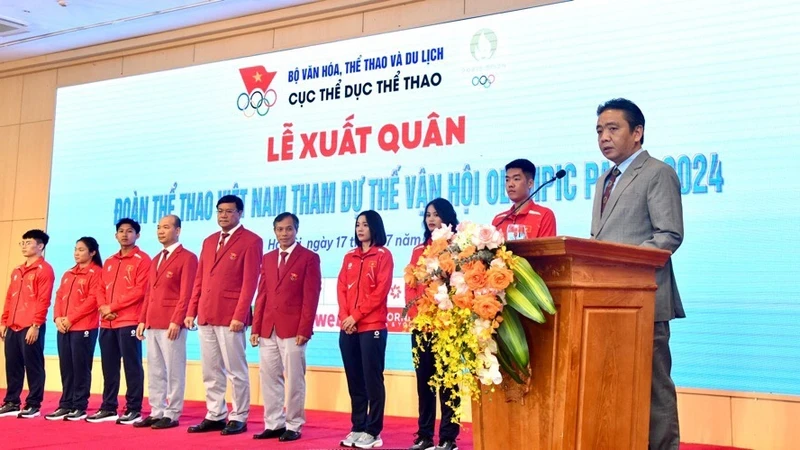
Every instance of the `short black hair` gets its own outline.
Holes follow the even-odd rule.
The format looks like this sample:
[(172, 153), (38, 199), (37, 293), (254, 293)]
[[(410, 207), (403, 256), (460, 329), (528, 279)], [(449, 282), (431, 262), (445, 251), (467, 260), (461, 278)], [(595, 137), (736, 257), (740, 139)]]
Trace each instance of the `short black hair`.
[(530, 161), (526, 159), (516, 159), (506, 164), (505, 169), (507, 171), (513, 168), (521, 169), (525, 176), (531, 180), (535, 178), (536, 172), (536, 166)]
[(216, 205), (218, 208), (222, 204), (231, 203), (235, 203), (238, 212), (242, 212), (244, 208), (243, 200), (239, 197), (234, 195), (225, 195), (219, 199)]
[(33, 229), (28, 231), (23, 234), (22, 239), (34, 239), (38, 244), (42, 244), (45, 248), (49, 241), (49, 236), (43, 231), (39, 229)]
[(103, 263), (99, 250), (99, 245), (97, 241), (92, 237), (85, 237), (87, 236), (79, 238), (77, 242), (83, 242), (86, 246), (89, 252), (96, 252), (92, 257), (92, 262), (96, 265), (102, 267)]
[(162, 217), (162, 219), (168, 217), (173, 219), (174, 225), (177, 228), (181, 228), (181, 221), (180, 217), (174, 214), (169, 214), (167, 215)]
[(136, 221), (132, 219), (128, 218), (121, 218), (116, 224), (116, 229), (118, 232), (121, 226), (126, 224), (131, 226), (137, 234), (140, 234), (141, 228), (140, 224)]
[(299, 219), (295, 214), (288, 212), (284, 212), (276, 216), (276, 217), (273, 221), (273, 227), (274, 229), (277, 224), (277, 223), (282, 221), (286, 219), (287, 218), (291, 217), (293, 221), (294, 227), (296, 230), (299, 229)]
[(428, 208), (432, 205), (442, 221), (443, 224), (452, 226), (454, 230), (459, 223), (456, 212), (452, 204), (447, 200), (443, 198), (436, 198), (428, 203), (425, 207), (423, 214), (424, 242), (427, 242), (431, 237), (432, 231), (428, 229), (426, 219)]
[[(356, 219), (356, 225), (360, 216), (364, 216), (367, 222), (371, 237), (371, 245), (378, 246), (385, 246), (387, 242), (387, 238), (383, 222), (381, 216), (375, 210), (368, 210), (359, 214)], [(359, 243), (357, 234), (354, 234), (356, 243)]]
[(631, 131), (632, 132), (636, 127), (640, 126), (643, 128), (640, 142), (643, 146), (644, 140), (644, 136), (645, 118), (642, 111), (636, 104), (629, 100), (624, 98), (616, 98), (607, 101), (604, 103), (599, 105), (597, 109), (597, 116), (600, 116), (605, 110), (621, 110), (623, 113)]

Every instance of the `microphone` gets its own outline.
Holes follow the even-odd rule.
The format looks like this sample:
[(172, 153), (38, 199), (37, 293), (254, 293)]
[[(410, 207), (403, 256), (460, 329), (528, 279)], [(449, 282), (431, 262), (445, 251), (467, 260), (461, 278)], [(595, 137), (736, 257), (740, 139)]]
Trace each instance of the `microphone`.
[(561, 169), (550, 179), (538, 187), (516, 208), (508, 215), (501, 220), (495, 228), (499, 229), (502, 224), (510, 217), (515, 215), (519, 210), (523, 206), (544, 187), (566, 176), (566, 170)]

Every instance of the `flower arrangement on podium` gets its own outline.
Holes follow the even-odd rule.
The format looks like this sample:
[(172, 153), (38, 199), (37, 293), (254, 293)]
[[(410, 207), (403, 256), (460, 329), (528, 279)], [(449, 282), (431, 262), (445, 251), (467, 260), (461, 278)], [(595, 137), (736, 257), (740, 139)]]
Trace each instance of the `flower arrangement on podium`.
[[(404, 270), (404, 280), (408, 286), (415, 288), (418, 295), (406, 307), (406, 313), (412, 306), (417, 309), (416, 315), (407, 322), (409, 330), (418, 331), (418, 339), (430, 339), (429, 345), (435, 358), (435, 372), (428, 383), (433, 387), (466, 390), (477, 401), (480, 397), (480, 385), (488, 386), (493, 390), (507, 376), (520, 385), (525, 384), (530, 376), (528, 345), (519, 314), (539, 323), (545, 323), (545, 313), (555, 314), (554, 302), (544, 282), (533, 269), (527, 260), (507, 250), (502, 233), (490, 225), (462, 222), (455, 228), (445, 225), (433, 231), (430, 243), (417, 261), (412, 261)], [(455, 411), (453, 421), (459, 423), (464, 413), (454, 395), (450, 405)], [(417, 348), (422, 346), (415, 346), (413, 358), (416, 366), (418, 362)]]

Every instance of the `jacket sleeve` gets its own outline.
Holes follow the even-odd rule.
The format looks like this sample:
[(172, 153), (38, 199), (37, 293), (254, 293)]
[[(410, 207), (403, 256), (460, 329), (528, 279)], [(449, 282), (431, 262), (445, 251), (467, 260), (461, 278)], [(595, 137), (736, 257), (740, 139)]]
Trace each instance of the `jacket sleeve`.
[(203, 260), (202, 253), (203, 249), (202, 248), (199, 256), (197, 269), (193, 284), (192, 292), (189, 301), (186, 317), (196, 318), (198, 309), (199, 300), (202, 292), (203, 274)]
[(193, 287), (196, 277), (198, 266), (198, 260), (195, 254), (187, 254), (181, 273), (181, 277), (179, 299), (171, 317), (170, 322), (182, 327), (185, 320), (193, 291)]
[(258, 290), (255, 304), (251, 334), (260, 335), (261, 333), (261, 323), (267, 298), (266, 291), (266, 280), (267, 278), (265, 273), (266, 261), (266, 254), (262, 259), (260, 273), (260, 277), (258, 285)]
[[(552, 210), (547, 209), (542, 218), (541, 223), (537, 237), (552, 237), (557, 235), (556, 226), (556, 219), (554, 214)], [(533, 238), (530, 235), (529, 238)]]
[(676, 172), (667, 166), (657, 172), (650, 182), (647, 193), (647, 208), (653, 230), (653, 236), (641, 244), (642, 246), (668, 250), (674, 253), (682, 243), (684, 231), (680, 186)]
[(393, 259), (391, 254), (387, 251), (379, 260), (376, 275), (375, 286), (372, 291), (365, 295), (363, 300), (359, 302), (356, 309), (352, 314), (353, 317), (357, 323), (365, 316), (382, 306), (387, 304), (388, 300), (388, 295), (392, 286), (393, 264)]
[(234, 312), (233, 319), (247, 324), (251, 312), (251, 308), (258, 285), (258, 281), (261, 273), (261, 263), (263, 255), (263, 240), (258, 236), (250, 245), (245, 252), (242, 285), (236, 308)]
[(152, 292), (152, 289), (150, 289), (150, 280), (148, 274), (148, 283), (147, 281), (148, 288), (145, 292), (143, 301), (138, 320), (139, 323), (146, 323), (147, 313), (150, 304)]
[(302, 336), (310, 339), (313, 333), (313, 325), (318, 306), (321, 289), (321, 264), (319, 255), (315, 253), (311, 253), (308, 263), (306, 264), (304, 278), (302, 309), (298, 329), (298, 334)]
[[(13, 276), (12, 274), (11, 281), (7, 289), (7, 292), (3, 308), (2, 319), (0, 323), (5, 326), (8, 326), (8, 319), (10, 311), (10, 306), (12, 295), (11, 293), (13, 284)], [(13, 274), (13, 270), (12, 273)]]
[[(420, 294), (420, 290), (418, 286), (412, 286), (406, 283), (405, 288), (405, 298), (406, 304), (410, 303), (416, 300)], [(421, 255), (423, 250), (418, 250), (413, 248), (409, 265), (413, 265), (415, 266)]]
[(77, 301), (77, 306), (71, 311), (66, 311), (67, 319), (73, 324), (84, 318), (98, 309), (98, 295), (102, 295), (101, 291), (105, 288), (101, 277), (96, 271), (87, 276), (87, 283), (86, 287), (87, 291), (85, 294), (86, 297), (84, 301), (79, 303)]
[(33, 323), (40, 326), (44, 324), (46, 321), (47, 312), (51, 304), (54, 282), (54, 274), (52, 268), (45, 266), (46, 269), (42, 270), (36, 277), (37, 289), (37, 294), (36, 307), (33, 320)]
[(114, 303), (113, 300), (109, 306), (112, 312), (117, 312), (121, 310), (135, 305), (143, 301), (149, 275), (150, 264), (151, 262), (149, 258), (150, 257), (142, 256), (142, 261), (137, 265), (134, 282), (134, 287), (123, 294), (120, 298), (118, 302)]
[(347, 260), (347, 255), (345, 255), (338, 277), (337, 284), (337, 300), (339, 309), (338, 314), (339, 324), (351, 315), (347, 304), (346, 268)]

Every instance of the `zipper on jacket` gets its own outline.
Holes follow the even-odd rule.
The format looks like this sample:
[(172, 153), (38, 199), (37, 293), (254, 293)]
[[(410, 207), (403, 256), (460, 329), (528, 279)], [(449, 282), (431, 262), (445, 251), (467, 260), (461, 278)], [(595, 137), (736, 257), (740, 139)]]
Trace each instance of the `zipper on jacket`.
[(17, 300), (15, 304), (14, 312), (13, 314), (9, 325), (13, 325), (14, 323), (20, 300), (22, 296), (22, 292), (24, 287), (24, 272), (21, 270), (17, 269), (15, 269), (20, 271), (20, 276), (21, 282), (20, 287), (17, 294)]
[(66, 305), (64, 311), (65, 316), (68, 316), (68, 312), (71, 295), (71, 292), (74, 286), (74, 281), (75, 283), (76, 276), (73, 276), (72, 281), (71, 279), (70, 287), (67, 294), (67, 300)]
[(354, 310), (357, 310), (359, 298), (361, 279), (363, 267), (364, 257), (362, 257), (364, 256), (360, 257), (360, 263), (359, 272), (356, 284), (357, 287), (356, 292), (356, 296), (354, 306)]
[[(115, 275), (114, 281), (112, 284), (111, 293), (108, 305), (110, 306), (113, 301), (114, 297), (114, 293), (116, 284), (118, 278), (118, 274), (122, 264), (120, 260)], [(107, 320), (111, 326), (111, 328), (114, 328), (112, 322), (113, 321)]]

